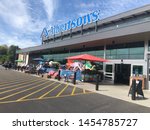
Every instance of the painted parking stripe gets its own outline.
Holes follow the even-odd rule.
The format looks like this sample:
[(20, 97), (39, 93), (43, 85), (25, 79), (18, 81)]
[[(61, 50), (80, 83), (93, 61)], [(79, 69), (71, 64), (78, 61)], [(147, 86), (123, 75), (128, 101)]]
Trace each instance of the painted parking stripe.
[(75, 89), (76, 91), (76, 87), (75, 85), (72, 91), (71, 95), (74, 95)]
[(26, 82), (30, 80), (32, 78), (26, 79), (21, 79), (20, 81), (20, 78), (14, 81), (8, 82), (10, 81), (2, 83), (1, 81), (0, 86), (7, 85), (9, 85), (22, 82)]
[(68, 84), (66, 84), (66, 86), (55, 96), (58, 97), (68, 88)]
[(22, 100), (30, 96), (43, 90), (49, 87), (55, 83), (57, 82), (54, 82), (42, 88), (37, 90), (38, 91), (35, 91), (25, 96), (20, 98), (21, 99), (16, 100), (18, 101)]
[[(1, 90), (9, 88), (13, 88), (21, 85), (33, 83), (32, 82), (38, 81), (37, 79), (35, 80), (31, 80), (33, 79), (23, 82), (19, 83), (20, 84), (16, 84), (9, 86), (11, 85), (6, 85), (9, 87), (0, 87), (0, 91)], [(42, 80), (38, 80), (40, 81), (42, 81)]]
[[(3, 84), (1, 85), (9, 83), (18, 82), (18, 79), (9, 80), (11, 79), (8, 80), (10, 81), (4, 81), (6, 82), (2, 81), (1, 80), (0, 85)], [(8, 78), (8, 77), (7, 76), (7, 78)], [(20, 81), (20, 78), (19, 79)]]
[[(10, 83), (16, 81), (18, 81), (18, 78), (20, 80), (21, 78), (21, 80), (25, 78), (25, 79), (29, 79), (29, 77), (28, 76), (24, 76), (24, 78), (22, 75), (16, 76), (15, 74), (15, 79), (11, 79), (14, 78), (14, 75), (10, 76), (7, 75), (7, 77), (3, 79), (7, 80), (5, 79), (8, 78), (9, 80), (10, 81), (6, 81), (0, 82), (0, 84), (6, 83)], [(4, 75), (2, 76), (4, 77)]]
[(30, 88), (17, 92), (7, 96), (0, 98), (0, 100), (7, 99), (5, 98), (11, 97), (18, 94), (31, 90), (41, 85), (43, 85), (49, 82), (48, 80), (47, 82), (45, 82), (43, 83)]
[[(66, 97), (79, 95), (90, 94), (94, 93), (95, 92), (87, 91), (85, 89), (85, 93), (80, 92), (82, 93), (76, 93), (72, 95), (71, 94), (61, 95), (62, 92), (63, 94), (63, 92), (67, 86), (68, 85), (66, 85), (63, 90), (62, 89), (59, 93), (58, 92), (59, 96), (55, 95), (57, 96), (50, 96), (40, 98), (42, 99), (48, 99), (62, 97)], [(23, 102), (24, 101), (37, 100), (39, 99), (40, 100), (39, 98), (26, 98), (28, 99), (16, 100), (10, 100), (6, 101), (8, 100), (4, 101), (2, 101), (4, 100), (0, 101), (0, 104), (9, 103), (18, 102), (22, 101)], [(49, 90), (52, 91), (56, 89), (56, 87), (57, 87), (61, 85), (60, 83), (59, 85), (57, 85), (53, 90)], [(71, 87), (72, 87), (72, 86), (71, 85)], [(74, 87), (75, 87), (75, 86), (74, 85)], [(83, 89), (82, 88), (82, 90), (83, 90)]]
[[(43, 83), (43, 81), (42, 80), (38, 80), (40, 81), (30, 83), (30, 84), (23, 86), (12, 89), (5, 91), (1, 92), (0, 95), (0, 99), (3, 98), (2, 94), (5, 95), (9, 95), (9, 92), (13, 93), (11, 94), (16, 93), (12, 91), (19, 90), (16, 92), (21, 91), (23, 89), (21, 88), (26, 88), (24, 89), (31, 87), (29, 86), (40, 84), (38, 83)], [(21, 89), (21, 90), (20, 90), (20, 89)]]
[[(11, 101), (0, 101), (0, 104), (4, 104), (13, 103), (21, 102), (34, 101), (44, 100), (48, 99), (52, 99), (56, 98), (56, 97), (57, 96), (54, 96), (50, 97), (44, 97), (40, 99), (38, 98), (24, 99), (19, 101), (15, 100)], [(70, 97), (70, 93), (69, 95), (65, 95), (59, 96), (57, 98), (59, 98)], [(77, 93), (79, 94), (71, 95), (74, 96), (83, 95), (82, 93)], [(89, 94), (93, 94), (95, 92), (90, 92), (88, 93), (83, 94), (85, 95)]]
[[(38, 82), (34, 82), (38, 80), (33, 80), (32, 82), (20, 84), (14, 85), (13, 87), (11, 86), (3, 88), (0, 88), (0, 90), (8, 88), (6, 89), (11, 88), (12, 88), (14, 89), (11, 89), (1, 92), (0, 93), (1, 94), (9, 92), (20, 89), (20, 88), (24, 88), (29, 86), (32, 85), (33, 82), (33, 84)], [(25, 85), (23, 84), (28, 84), (24, 86), (18, 87), (16, 86)], [(40, 80), (38, 81), (43, 82), (43, 80)], [(17, 87), (18, 88), (16, 88), (16, 87)], [(15, 88), (14, 88), (14, 87), (15, 87)]]
[(83, 89), (83, 93), (86, 93), (85, 89)]
[(52, 89), (46, 93), (39, 97), (39, 99), (43, 98), (44, 97), (56, 89), (61, 85), (63, 84), (59, 84)]

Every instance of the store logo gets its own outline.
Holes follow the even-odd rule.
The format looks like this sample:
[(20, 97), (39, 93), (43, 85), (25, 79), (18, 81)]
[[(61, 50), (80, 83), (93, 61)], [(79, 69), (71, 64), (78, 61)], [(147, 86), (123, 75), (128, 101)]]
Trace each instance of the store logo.
[(44, 37), (48, 37), (48, 32), (46, 28), (44, 28), (42, 32), (42, 35), (40, 36)]
[(67, 31), (68, 30), (73, 29), (77, 27), (79, 27), (83, 25), (89, 24), (90, 23), (95, 22), (99, 20), (99, 16), (100, 12), (99, 14), (100, 11), (95, 11), (82, 17), (76, 18), (78, 19), (71, 20), (64, 24), (56, 25), (49, 28), (46, 28), (46, 27), (43, 29), (42, 36), (46, 37), (57, 34), (61, 32)]

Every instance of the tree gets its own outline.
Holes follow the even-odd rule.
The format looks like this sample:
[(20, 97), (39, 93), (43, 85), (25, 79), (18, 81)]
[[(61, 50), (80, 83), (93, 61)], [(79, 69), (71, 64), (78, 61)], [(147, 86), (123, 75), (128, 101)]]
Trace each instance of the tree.
[(8, 60), (8, 56), (7, 55), (8, 49), (7, 45), (1, 45), (0, 48), (0, 64), (2, 64), (6, 61)]
[(7, 45), (3, 45), (1, 46), (0, 47), (0, 56), (5, 55), (7, 55), (8, 48)]
[(4, 45), (0, 46), (0, 63), (6, 63), (4, 62), (9, 61), (13, 63), (15, 62), (16, 52), (17, 49), (18, 51), (19, 47), (18, 46), (12, 45), (9, 47), (7, 45)]
[(0, 64), (4, 64), (7, 60), (8, 62), (8, 56), (7, 55), (4, 55), (0, 56)]
[(16, 50), (20, 49), (19, 48), (18, 46), (12, 45), (11, 45), (8, 50), (8, 58), (10, 62), (14, 63), (16, 54)]

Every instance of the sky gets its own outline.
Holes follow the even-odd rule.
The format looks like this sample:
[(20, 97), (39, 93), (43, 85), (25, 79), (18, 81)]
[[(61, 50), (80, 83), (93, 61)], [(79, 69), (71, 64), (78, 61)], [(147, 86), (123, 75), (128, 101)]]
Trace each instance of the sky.
[(41, 45), (41, 34), (44, 27), (49, 26), (54, 26), (54, 25), (66, 23), (67, 21), (72, 20), (79, 17), (79, 16), (83, 16), (94, 11), (99, 10), (100, 10), (100, 19), (103, 19), (123, 12), (136, 8), (140, 7), (144, 5), (150, 4), (150, 0), (0, 0), (0, 45), (4, 45), (5, 44), (9, 46), (12, 45), (16, 45), (20, 47), (20, 48), (24, 48)]

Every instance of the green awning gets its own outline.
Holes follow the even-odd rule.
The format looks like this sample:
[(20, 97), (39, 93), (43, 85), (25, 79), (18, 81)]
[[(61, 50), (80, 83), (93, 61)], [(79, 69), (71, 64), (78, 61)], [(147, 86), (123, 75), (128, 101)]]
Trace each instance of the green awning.
[(25, 62), (23, 60), (19, 59), (17, 60), (14, 61), (16, 62)]

